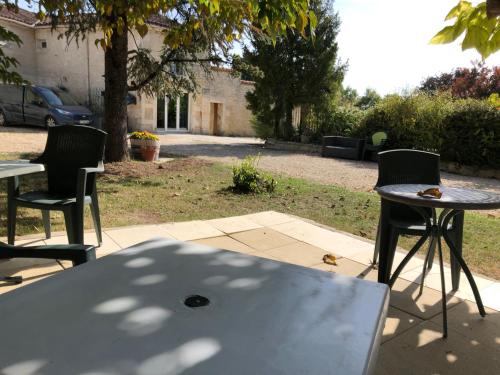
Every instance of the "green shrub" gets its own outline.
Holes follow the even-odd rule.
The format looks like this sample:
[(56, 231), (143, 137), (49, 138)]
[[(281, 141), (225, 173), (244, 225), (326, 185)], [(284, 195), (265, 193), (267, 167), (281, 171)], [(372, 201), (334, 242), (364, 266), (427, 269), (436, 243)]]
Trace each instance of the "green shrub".
[(388, 135), (387, 148), (405, 148), (435, 151), (440, 150), (441, 140), (439, 136), (442, 122), (445, 116), (453, 110), (453, 103), (451, 98), (444, 95), (432, 97), (424, 94), (406, 96), (392, 95), (386, 97), (373, 107), (368, 110), (359, 127), (353, 132), (356, 137), (369, 137), (377, 131), (385, 131)]
[(310, 136), (313, 142), (320, 143), (323, 136), (330, 135), (350, 136), (354, 128), (358, 127), (362, 120), (365, 112), (357, 107), (350, 105), (340, 106), (332, 105), (330, 107), (308, 113), (304, 120), (303, 125), (306, 134)]
[(252, 116), (250, 120), (251, 125), (255, 132), (258, 138), (265, 139), (272, 138), (274, 135), (274, 130), (272, 126), (268, 123), (260, 120), (257, 116)]
[(467, 165), (498, 168), (500, 164), (500, 111), (486, 100), (468, 99), (454, 99), (448, 94), (430, 96), (426, 94), (418, 93), (405, 96), (393, 95), (387, 96), (373, 107), (367, 111), (359, 126), (352, 131), (353, 136), (362, 138), (369, 137), (378, 131), (384, 131), (389, 135), (386, 145), (387, 149), (401, 148), (427, 150), (440, 153), (443, 161), (453, 161)]
[(500, 111), (490, 102), (471, 99), (457, 101), (454, 111), (446, 116), (443, 121), (441, 137), (443, 141), (440, 149), (440, 153), (443, 160), (451, 161), (466, 165), (479, 166), (487, 166), (495, 168), (500, 168)]
[(277, 184), (277, 181), (270, 176), (262, 172), (257, 169), (258, 160), (258, 156), (247, 156), (239, 166), (233, 166), (233, 187), (235, 191), (242, 193), (260, 193), (267, 192), (269, 193), (274, 191)]

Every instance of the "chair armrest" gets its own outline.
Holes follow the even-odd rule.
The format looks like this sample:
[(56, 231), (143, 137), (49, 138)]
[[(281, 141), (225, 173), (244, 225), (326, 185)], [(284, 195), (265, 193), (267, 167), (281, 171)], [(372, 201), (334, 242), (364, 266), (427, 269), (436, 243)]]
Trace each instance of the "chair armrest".
[(30, 159), (29, 162), (32, 163), (41, 164), (45, 164), (46, 162), (46, 158), (45, 153), (42, 153), (41, 155), (33, 159)]
[(104, 172), (104, 165), (102, 161), (99, 161), (98, 166), (96, 167), (90, 167), (80, 168), (80, 172), (82, 170), (84, 170), (86, 174), (95, 173), (100, 173)]
[(104, 166), (102, 161), (100, 161), (97, 167), (86, 167), (78, 169), (77, 181), (76, 198), (76, 202), (77, 206), (83, 206), (85, 197), (87, 181), (87, 177), (89, 174), (98, 173), (104, 172)]

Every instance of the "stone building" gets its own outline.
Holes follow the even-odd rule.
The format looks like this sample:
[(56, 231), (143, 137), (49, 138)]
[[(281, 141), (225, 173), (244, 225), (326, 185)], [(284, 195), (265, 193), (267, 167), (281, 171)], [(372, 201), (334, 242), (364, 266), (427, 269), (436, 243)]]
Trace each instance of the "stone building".
[[(104, 54), (102, 49), (93, 43), (97, 36), (90, 34), (84, 41), (68, 43), (64, 38), (58, 39), (58, 32), (53, 32), (49, 24), (38, 21), (34, 13), (20, 9), (17, 14), (2, 8), (0, 12), (0, 25), (16, 33), (24, 43), (19, 47), (13, 43), (3, 43), (2, 47), (7, 55), (15, 57), (21, 63), (17, 71), (34, 84), (65, 87), (78, 101), (90, 107), (95, 112), (102, 110), (102, 93), (104, 89)], [(134, 93), (136, 101), (128, 106), (129, 128), (133, 130), (146, 130), (160, 132), (189, 132), (199, 134), (242, 136), (253, 136), (254, 132), (250, 123), (251, 114), (246, 107), (245, 93), (253, 89), (253, 83), (236, 78), (230, 74), (230, 69), (214, 68), (211, 77), (199, 74), (199, 92), (185, 94), (179, 98), (148, 97)], [(162, 21), (160, 17), (149, 20), (149, 33), (143, 38), (137, 35), (130, 40), (130, 49), (136, 48), (135, 43), (158, 54), (162, 45)]]

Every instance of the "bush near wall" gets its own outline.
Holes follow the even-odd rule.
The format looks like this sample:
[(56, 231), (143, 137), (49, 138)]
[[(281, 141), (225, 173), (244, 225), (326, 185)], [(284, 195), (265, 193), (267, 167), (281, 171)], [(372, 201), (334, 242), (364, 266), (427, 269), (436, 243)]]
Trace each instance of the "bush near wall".
[(354, 106), (348, 105), (343, 106), (333, 105), (326, 108), (321, 108), (321, 110), (312, 111), (305, 116), (301, 123), (302, 133), (309, 136), (312, 142), (320, 144), (323, 136), (332, 135), (349, 136), (354, 129), (358, 128), (364, 115), (364, 111)]
[(443, 160), (456, 162), (461, 164), (475, 166), (488, 166), (496, 169), (500, 169), (500, 111), (488, 102), (469, 99), (457, 102), (454, 111), (443, 119), (441, 138), (443, 139), (440, 151), (441, 156)]
[(352, 131), (352, 135), (358, 137), (368, 137), (378, 131), (385, 131), (388, 135), (387, 147), (417, 149), (441, 153), (442, 160), (460, 163), (466, 165), (494, 168), (500, 168), (500, 112), (490, 103), (485, 100), (468, 99), (458, 100), (453, 99), (448, 95), (436, 95), (416, 94), (408, 96), (392, 95), (385, 98), (374, 107), (367, 111), (359, 127)]

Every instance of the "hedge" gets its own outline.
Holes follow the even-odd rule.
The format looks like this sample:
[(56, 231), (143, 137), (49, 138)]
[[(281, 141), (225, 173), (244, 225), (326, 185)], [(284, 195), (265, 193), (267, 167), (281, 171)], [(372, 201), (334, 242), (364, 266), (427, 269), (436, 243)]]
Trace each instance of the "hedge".
[(487, 101), (473, 99), (455, 100), (448, 96), (442, 95), (431, 96), (423, 94), (416, 94), (408, 96), (391, 95), (385, 98), (375, 106), (367, 111), (359, 127), (353, 130), (352, 135), (360, 137), (368, 137), (378, 131), (385, 131), (388, 135), (387, 148), (405, 148), (426, 150), (440, 153), (442, 160), (468, 165), (500, 169), (500, 111)]

